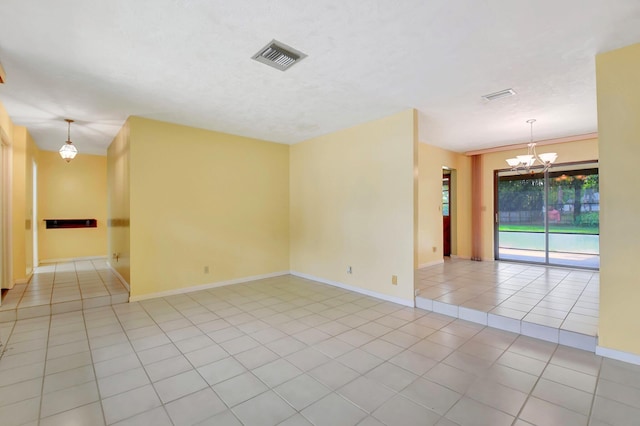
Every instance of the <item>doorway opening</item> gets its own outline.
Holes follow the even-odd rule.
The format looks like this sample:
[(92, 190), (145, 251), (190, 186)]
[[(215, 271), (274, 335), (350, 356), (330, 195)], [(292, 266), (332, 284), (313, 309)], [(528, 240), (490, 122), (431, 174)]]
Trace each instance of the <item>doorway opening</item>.
[(442, 203), (443, 231), (443, 256), (451, 257), (451, 203), (452, 199), (451, 188), (451, 171), (447, 169), (443, 169), (442, 182)]
[(33, 173), (32, 177), (33, 187), (32, 214), (31, 221), (33, 248), (33, 273), (35, 270), (39, 265), (38, 246), (38, 232), (37, 209), (37, 165), (36, 161), (33, 161), (32, 166)]

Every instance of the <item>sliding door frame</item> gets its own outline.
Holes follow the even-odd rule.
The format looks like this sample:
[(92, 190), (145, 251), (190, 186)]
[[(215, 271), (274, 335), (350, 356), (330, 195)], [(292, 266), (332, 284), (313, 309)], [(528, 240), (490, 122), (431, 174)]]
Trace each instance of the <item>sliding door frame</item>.
[[(513, 262), (556, 267), (566, 267), (589, 270), (599, 270), (599, 268), (594, 268), (564, 265), (559, 264), (549, 263), (549, 219), (546, 210), (544, 213), (545, 245), (545, 262), (540, 262), (521, 260), (501, 259), (499, 255), (499, 196), (498, 192), (499, 178), (500, 173), (513, 171), (508, 168), (494, 170), (494, 180), (493, 184), (494, 202), (493, 210), (494, 214), (494, 259), (502, 261)], [(554, 165), (550, 170), (553, 171), (557, 168), (577, 166), (585, 165), (586, 166), (592, 165), (599, 170), (599, 160), (591, 160), (561, 163)], [(549, 169), (543, 173), (544, 185), (543, 197), (545, 209), (548, 207), (549, 190), (548, 179), (549, 179)], [(542, 166), (531, 167), (532, 173), (538, 173), (542, 171)]]

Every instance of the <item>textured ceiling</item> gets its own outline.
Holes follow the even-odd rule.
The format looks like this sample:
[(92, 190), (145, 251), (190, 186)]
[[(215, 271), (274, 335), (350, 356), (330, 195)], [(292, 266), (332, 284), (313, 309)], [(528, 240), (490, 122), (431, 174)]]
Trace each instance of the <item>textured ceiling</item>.
[[(0, 98), (15, 123), (27, 127), (42, 150), (57, 150), (66, 138), (65, 116), (77, 120), (70, 133), (80, 152), (102, 154), (129, 114), (290, 144), (414, 107), (420, 111), (420, 141), (457, 151), (463, 151), (520, 142), (528, 138), (527, 119), (536, 117), (535, 138), (544, 139), (597, 132), (595, 54), (640, 41), (640, 1), (636, 0), (387, 0), (243, 1), (221, 0), (77, 0), (47, 1), (3, 0), (0, 6), (0, 61), (6, 70), (7, 82), (0, 86)], [(274, 37), (310, 56), (284, 73), (249, 58)], [(481, 95), (512, 87), (518, 95), (488, 103)]]

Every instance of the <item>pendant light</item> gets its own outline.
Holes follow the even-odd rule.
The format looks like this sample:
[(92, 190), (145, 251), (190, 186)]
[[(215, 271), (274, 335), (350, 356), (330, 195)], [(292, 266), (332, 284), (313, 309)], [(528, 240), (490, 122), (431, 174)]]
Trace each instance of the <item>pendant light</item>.
[(530, 142), (528, 145), (528, 151), (526, 155), (519, 155), (514, 158), (507, 159), (506, 161), (513, 171), (521, 171), (530, 172), (530, 168), (535, 166), (534, 165), (537, 160), (542, 167), (543, 172), (549, 169), (556, 160), (557, 158), (557, 153), (543, 153), (538, 155), (535, 148), (536, 144), (533, 140), (533, 125), (536, 121), (534, 118), (526, 121), (530, 126), (530, 131), (531, 137)]
[(74, 159), (78, 152), (76, 148), (72, 142), (70, 138), (70, 124), (75, 121), (71, 119), (64, 119), (68, 124), (68, 135), (67, 140), (64, 145), (60, 148), (59, 152), (62, 158), (68, 163), (73, 159)]

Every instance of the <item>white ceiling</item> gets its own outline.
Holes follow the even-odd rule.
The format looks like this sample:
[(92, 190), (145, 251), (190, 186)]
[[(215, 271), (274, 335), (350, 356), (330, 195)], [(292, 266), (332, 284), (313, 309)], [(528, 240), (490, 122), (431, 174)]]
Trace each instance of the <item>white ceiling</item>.
[[(70, 133), (80, 152), (102, 154), (129, 114), (291, 144), (413, 107), (420, 111), (420, 141), (460, 152), (525, 141), (530, 133), (526, 119), (537, 118), (534, 134), (536, 140), (597, 132), (595, 54), (640, 41), (640, 1), (636, 0), (277, 0), (261, 1), (221, 0), (72, 0), (50, 1), (1, 0), (0, 9), (0, 60), (7, 74), (7, 83), (0, 86), (0, 98), (15, 123), (27, 127), (42, 150), (57, 150), (66, 138), (66, 117), (77, 120)], [(284, 73), (249, 59), (273, 37), (310, 55)], [(512, 87), (518, 95), (488, 103), (481, 95)]]

